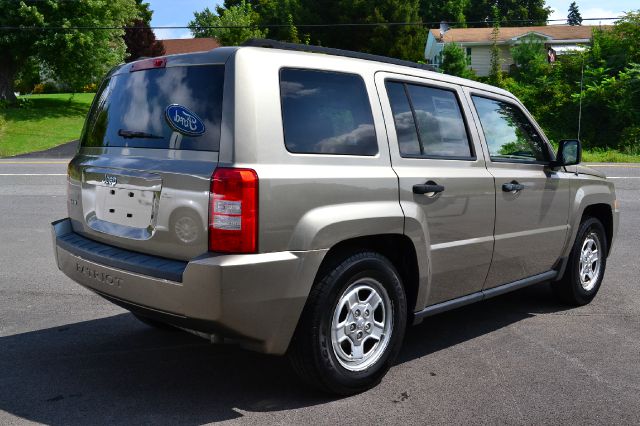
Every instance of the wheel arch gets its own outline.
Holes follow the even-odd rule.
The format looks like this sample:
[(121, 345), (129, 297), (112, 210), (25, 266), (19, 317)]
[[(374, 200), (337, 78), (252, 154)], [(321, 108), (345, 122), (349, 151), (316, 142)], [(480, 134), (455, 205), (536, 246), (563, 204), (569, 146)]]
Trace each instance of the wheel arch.
[(580, 222), (581, 223), (587, 217), (593, 217), (599, 220), (603, 225), (605, 229), (605, 234), (607, 242), (607, 256), (608, 256), (612, 242), (613, 234), (613, 213), (610, 204), (600, 203), (585, 206)]
[(415, 310), (419, 287), (419, 270), (416, 249), (410, 238), (402, 234), (379, 234), (347, 239), (339, 242), (331, 247), (323, 259), (316, 275), (314, 284), (328, 271), (354, 252), (368, 250), (376, 252), (386, 257), (394, 265), (400, 276), (407, 300), (407, 313), (412, 316)]

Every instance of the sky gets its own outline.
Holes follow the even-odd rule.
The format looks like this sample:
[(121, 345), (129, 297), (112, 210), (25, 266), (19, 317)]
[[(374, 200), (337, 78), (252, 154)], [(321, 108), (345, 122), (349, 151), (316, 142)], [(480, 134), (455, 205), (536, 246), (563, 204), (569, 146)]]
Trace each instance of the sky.
[[(576, 0), (582, 18), (595, 18), (617, 16), (621, 16), (623, 12), (640, 9), (640, 3), (636, 0), (611, 0), (607, 1), (599, 0)], [(548, 19), (566, 19), (568, 12), (569, 6), (572, 0), (547, 0), (546, 4), (554, 10)], [(599, 21), (583, 21), (583, 25), (598, 25)], [(612, 23), (612, 21), (602, 21), (603, 24)], [(551, 22), (554, 23), (563, 23), (561, 22)]]
[[(152, 26), (186, 26), (193, 18), (193, 13), (208, 7), (213, 10), (216, 4), (220, 4), (223, 0), (146, 0), (150, 3), (153, 13)], [(640, 8), (639, 0), (576, 0), (581, 14), (583, 18), (594, 18), (620, 16), (624, 12)], [(547, 0), (547, 5), (554, 9), (549, 19), (566, 19), (571, 0)], [(182, 38), (190, 38), (191, 34), (188, 29), (160, 29), (155, 31), (157, 39)], [(583, 24), (598, 25), (599, 21), (584, 21)], [(611, 23), (611, 21), (603, 21), (602, 24)]]
[[(214, 10), (216, 4), (221, 4), (222, 0), (217, 1), (213, 0), (145, 0), (150, 4), (150, 8), (153, 12), (152, 22), (152, 26), (185, 26), (193, 19), (195, 11), (201, 11), (207, 7)], [(191, 32), (187, 29), (163, 29), (154, 31), (157, 39), (184, 38), (191, 38)]]

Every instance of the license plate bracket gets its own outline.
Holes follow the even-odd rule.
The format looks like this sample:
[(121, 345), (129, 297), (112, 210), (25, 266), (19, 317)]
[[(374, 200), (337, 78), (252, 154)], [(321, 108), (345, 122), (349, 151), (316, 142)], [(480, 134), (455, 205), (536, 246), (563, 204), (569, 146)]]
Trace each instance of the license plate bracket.
[(95, 210), (96, 218), (103, 221), (134, 228), (148, 228), (152, 223), (153, 217), (154, 195), (154, 191), (104, 186), (95, 186), (96, 200)]

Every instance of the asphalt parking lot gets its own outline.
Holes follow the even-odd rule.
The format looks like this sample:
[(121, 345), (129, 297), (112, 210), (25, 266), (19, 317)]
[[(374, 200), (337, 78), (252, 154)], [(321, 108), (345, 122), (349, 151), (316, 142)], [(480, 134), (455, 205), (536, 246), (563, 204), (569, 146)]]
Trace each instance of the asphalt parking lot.
[(349, 398), (333, 399), (302, 387), (284, 359), (247, 352), (234, 346), (213, 345), (186, 333), (157, 331), (138, 322), (133, 316), (77, 285), (58, 271), (53, 261), (49, 222), (66, 216), (64, 177), (67, 167), (63, 160), (25, 159), (0, 161), (0, 424), (42, 423), (59, 425), (90, 424), (201, 424), (226, 420), (246, 423), (341, 424), (538, 424), (543, 423), (640, 424), (640, 165), (598, 166), (615, 180), (622, 213), (617, 242), (611, 254), (603, 286), (593, 304), (572, 310), (555, 303), (548, 285), (543, 284), (428, 319), (420, 325), (409, 329), (398, 363), (375, 390)]

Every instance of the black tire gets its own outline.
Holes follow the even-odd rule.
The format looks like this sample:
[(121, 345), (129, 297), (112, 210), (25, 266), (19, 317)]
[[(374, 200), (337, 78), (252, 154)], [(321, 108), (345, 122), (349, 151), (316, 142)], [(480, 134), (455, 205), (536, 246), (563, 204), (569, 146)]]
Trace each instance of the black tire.
[(142, 316), (132, 312), (132, 315), (137, 319), (143, 323), (148, 326), (159, 330), (168, 331), (177, 331), (178, 329), (166, 323)]
[[(579, 227), (563, 277), (552, 284), (554, 292), (561, 302), (574, 306), (582, 306), (591, 302), (596, 295), (601, 285), (605, 273), (608, 250), (606, 234), (604, 227), (600, 221), (593, 217), (585, 217)], [(586, 290), (581, 283), (580, 268), (580, 261), (582, 248), (588, 236), (597, 238), (601, 252), (599, 257), (600, 265), (596, 279), (591, 287)]]
[[(400, 350), (405, 331), (407, 318), (407, 304), (404, 290), (398, 273), (391, 262), (383, 256), (374, 252), (364, 251), (352, 255), (320, 275), (310, 293), (288, 353), (292, 366), (301, 379), (312, 386), (331, 393), (341, 395), (352, 395), (369, 389), (377, 385), (393, 364)], [(371, 358), (372, 364), (359, 371), (352, 371), (344, 367), (338, 359), (331, 338), (331, 327), (338, 303), (353, 283), (368, 281), (384, 288), (391, 311), (390, 338), (385, 342), (386, 346), (378, 350), (376, 356)], [(370, 313), (372, 322), (375, 313)], [(382, 324), (388, 320), (386, 316)], [(364, 340), (360, 345), (365, 346)]]

